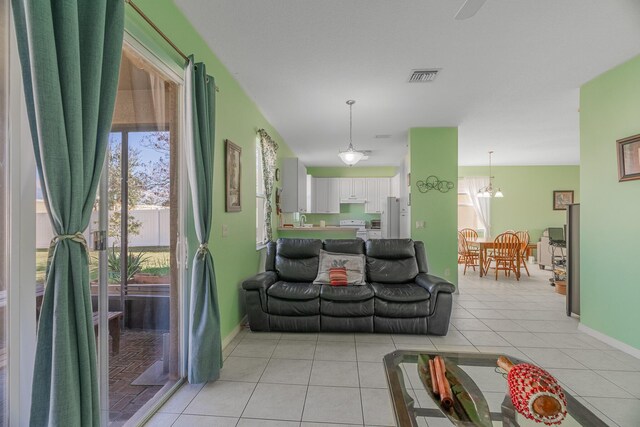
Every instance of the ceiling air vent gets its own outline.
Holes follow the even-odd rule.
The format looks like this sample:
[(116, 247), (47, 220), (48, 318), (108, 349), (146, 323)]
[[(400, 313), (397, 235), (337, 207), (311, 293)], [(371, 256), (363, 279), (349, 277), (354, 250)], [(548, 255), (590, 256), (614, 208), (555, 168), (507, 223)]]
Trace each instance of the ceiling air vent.
[(411, 71), (412, 73), (409, 78), (408, 82), (413, 83), (421, 83), (432, 82), (436, 77), (440, 70), (441, 69), (416, 69)]

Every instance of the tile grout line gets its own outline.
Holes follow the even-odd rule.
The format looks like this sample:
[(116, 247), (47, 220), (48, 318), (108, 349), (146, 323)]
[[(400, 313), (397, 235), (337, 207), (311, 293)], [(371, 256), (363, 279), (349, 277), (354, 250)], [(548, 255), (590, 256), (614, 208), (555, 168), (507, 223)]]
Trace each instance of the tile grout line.
[(355, 334), (354, 335), (354, 347), (355, 351), (356, 367), (358, 375), (358, 390), (360, 398), (360, 403), (362, 419), (362, 424), (360, 425), (364, 426), (365, 425), (365, 421), (364, 406), (362, 398), (362, 389), (360, 380), (359, 365), (358, 355), (357, 340)]
[(313, 373), (313, 369), (315, 364), (315, 354), (317, 350), (318, 340), (319, 337), (316, 338), (313, 357), (311, 361), (312, 362), (306, 389), (301, 412), (299, 425), (301, 425), (303, 421), (304, 417), (304, 413), (306, 405), (306, 402), (310, 386), (310, 381)]
[[(276, 340), (276, 345), (270, 354), (268, 358), (267, 363), (259, 378), (254, 387), (250, 396), (245, 404), (236, 424), (237, 425), (240, 421), (248, 406), (250, 401), (254, 394), (263, 375), (266, 370), (279, 343), (281, 338), (281, 334), (280, 337)], [(246, 339), (245, 335), (239, 344)], [(269, 341), (274, 341), (272, 340), (266, 340)], [(244, 334), (247, 335), (249, 334)]]

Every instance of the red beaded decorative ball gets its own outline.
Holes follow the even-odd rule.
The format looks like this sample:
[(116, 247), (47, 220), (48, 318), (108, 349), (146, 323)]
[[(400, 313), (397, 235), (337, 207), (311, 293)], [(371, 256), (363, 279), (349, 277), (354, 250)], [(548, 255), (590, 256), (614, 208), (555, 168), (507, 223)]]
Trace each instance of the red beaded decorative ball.
[[(543, 423), (547, 425), (560, 425), (566, 416), (567, 412), (566, 407), (566, 398), (562, 389), (555, 378), (545, 370), (539, 367), (529, 364), (517, 364), (509, 371), (507, 379), (512, 402), (516, 410), (528, 419)], [(556, 416), (545, 416), (535, 412), (533, 406), (535, 400), (542, 396), (548, 396), (557, 400), (560, 405), (561, 410)]]

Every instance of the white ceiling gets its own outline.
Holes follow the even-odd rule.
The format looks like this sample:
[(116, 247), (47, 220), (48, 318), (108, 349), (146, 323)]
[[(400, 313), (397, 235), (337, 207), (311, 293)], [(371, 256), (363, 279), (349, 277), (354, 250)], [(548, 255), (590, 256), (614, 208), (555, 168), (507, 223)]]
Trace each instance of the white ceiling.
[[(362, 166), (399, 165), (406, 148), (409, 127), (459, 126), (459, 164), (464, 165), (486, 165), (489, 149), (494, 150), (494, 165), (579, 164), (579, 85), (640, 53), (640, 0), (488, 0), (476, 16), (463, 22), (452, 19), (464, 0), (176, 0), (177, 4), (304, 164), (316, 166), (342, 166), (337, 153), (348, 145), (348, 99), (356, 99), (353, 111), (355, 148), (374, 151)], [(442, 68), (434, 83), (406, 83), (411, 70), (416, 68)], [(390, 139), (373, 139), (376, 134), (391, 134)]]

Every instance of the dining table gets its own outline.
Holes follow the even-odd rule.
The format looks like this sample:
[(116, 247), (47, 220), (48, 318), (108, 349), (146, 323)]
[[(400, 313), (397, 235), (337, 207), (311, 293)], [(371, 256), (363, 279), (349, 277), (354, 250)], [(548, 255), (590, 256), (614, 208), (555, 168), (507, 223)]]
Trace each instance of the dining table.
[[(494, 247), (494, 240), (487, 240), (481, 238), (474, 240), (469, 240), (467, 243), (469, 247), (473, 248), (477, 248), (479, 252), (479, 274), (481, 278), (487, 274), (488, 266), (485, 270), (485, 261), (487, 257), (488, 250), (493, 249)], [(517, 255), (516, 260), (518, 268), (517, 269), (516, 276), (519, 280), (520, 276), (520, 268), (522, 256), (519, 243), (513, 243), (518, 246), (516, 251)]]

